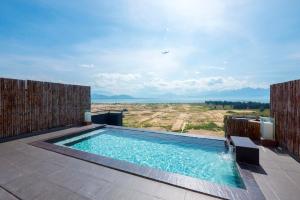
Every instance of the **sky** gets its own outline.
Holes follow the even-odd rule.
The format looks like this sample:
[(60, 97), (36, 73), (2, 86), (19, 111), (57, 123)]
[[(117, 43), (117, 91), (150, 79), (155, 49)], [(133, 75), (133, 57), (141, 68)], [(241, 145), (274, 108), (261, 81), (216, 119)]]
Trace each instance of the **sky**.
[(263, 88), (268, 89), (271, 84), (300, 78), (300, 0), (290, 0), (209, 0), (113, 0), (109, 1), (89, 0), (3, 0), (0, 6), (0, 76), (9, 78), (28, 79), (76, 84), (90, 85), (93, 91), (103, 94), (126, 94), (138, 97), (158, 96), (165, 94), (172, 94), (188, 96), (194, 96), (209, 92), (240, 89), (245, 88)]

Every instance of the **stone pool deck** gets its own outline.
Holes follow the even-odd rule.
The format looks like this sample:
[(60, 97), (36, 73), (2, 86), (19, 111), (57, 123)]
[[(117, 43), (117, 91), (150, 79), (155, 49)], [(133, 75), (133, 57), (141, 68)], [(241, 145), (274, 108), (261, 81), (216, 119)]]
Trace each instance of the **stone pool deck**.
[[(116, 200), (122, 199), (127, 200), (183, 200), (216, 199), (203, 194), (193, 192), (173, 186), (143, 178), (73, 158), (39, 148), (32, 146), (28, 143), (35, 141), (49, 138), (55, 136), (60, 136), (72, 132), (83, 130), (94, 126), (90, 126), (71, 128), (50, 133), (12, 141), (0, 144), (0, 200), (5, 200), (26, 199), (30, 200), (41, 199), (53, 199), (57, 200), (66, 199), (83, 199), (88, 200), (93, 199)], [(288, 155), (276, 150), (260, 147), (260, 158), (261, 168), (254, 169), (252, 173), (261, 190), (267, 199), (299, 199), (300, 195), (300, 164)]]

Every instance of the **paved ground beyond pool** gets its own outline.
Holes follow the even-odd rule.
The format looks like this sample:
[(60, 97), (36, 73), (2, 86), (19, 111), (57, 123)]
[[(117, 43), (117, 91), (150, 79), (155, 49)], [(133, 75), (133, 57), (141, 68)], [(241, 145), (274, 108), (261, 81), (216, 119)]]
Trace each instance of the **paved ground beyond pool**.
[[(26, 199), (30, 200), (41, 199), (55, 199), (59, 200), (64, 199), (94, 199), (117, 200), (121, 199), (128, 200), (152, 200), (156, 199), (173, 200), (182, 200), (215, 199), (211, 197), (172, 186), (125, 173), (76, 159), (32, 146), (27, 143), (84, 129), (92, 126), (73, 128), (68, 129), (28, 138), (13, 141), (0, 144), (0, 200), (5, 200)], [(258, 169), (253, 175), (264, 194), (267, 199), (299, 199), (300, 195), (300, 164), (290, 157), (290, 156), (261, 147), (260, 152), (262, 169)]]

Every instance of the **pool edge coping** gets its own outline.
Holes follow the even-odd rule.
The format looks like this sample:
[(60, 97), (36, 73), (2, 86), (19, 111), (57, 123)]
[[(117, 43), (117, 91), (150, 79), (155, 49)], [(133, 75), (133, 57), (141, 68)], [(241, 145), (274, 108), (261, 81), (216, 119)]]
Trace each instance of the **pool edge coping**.
[(156, 133), (173, 135), (175, 136), (211, 139), (224, 140), (225, 142), (225, 139), (217, 137), (193, 136), (182, 135), (177, 133), (164, 132), (158, 131), (147, 131), (146, 129), (128, 128), (106, 125), (102, 125), (90, 128), (85, 130), (77, 131), (58, 136), (50, 137), (46, 139), (39, 140), (29, 143), (30, 145), (47, 150), (68, 156), (84, 161), (96, 164), (126, 173), (167, 184), (184, 189), (218, 198), (227, 199), (265, 199), (251, 172), (247, 169), (243, 169), (240, 165), (240, 163), (237, 163), (237, 168), (246, 187), (246, 189), (236, 188), (215, 183), (183, 175), (168, 172), (148, 167), (138, 165), (128, 162), (106, 157), (77, 150), (66, 147), (60, 146), (50, 143), (56, 140), (59, 140), (73, 136), (83, 134), (95, 130), (101, 129), (106, 127), (113, 128)]

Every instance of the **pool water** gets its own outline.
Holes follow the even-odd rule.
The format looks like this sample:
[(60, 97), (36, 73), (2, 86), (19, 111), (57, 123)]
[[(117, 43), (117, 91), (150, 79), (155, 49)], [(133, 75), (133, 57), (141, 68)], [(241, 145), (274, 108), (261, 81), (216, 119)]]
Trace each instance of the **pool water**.
[(132, 130), (111, 128), (104, 128), (61, 141), (54, 143), (74, 149), (115, 159), (125, 161), (139, 165), (188, 176), (224, 185), (240, 188), (245, 188), (237, 168), (235, 161), (222, 140), (195, 138), (165, 134)]

